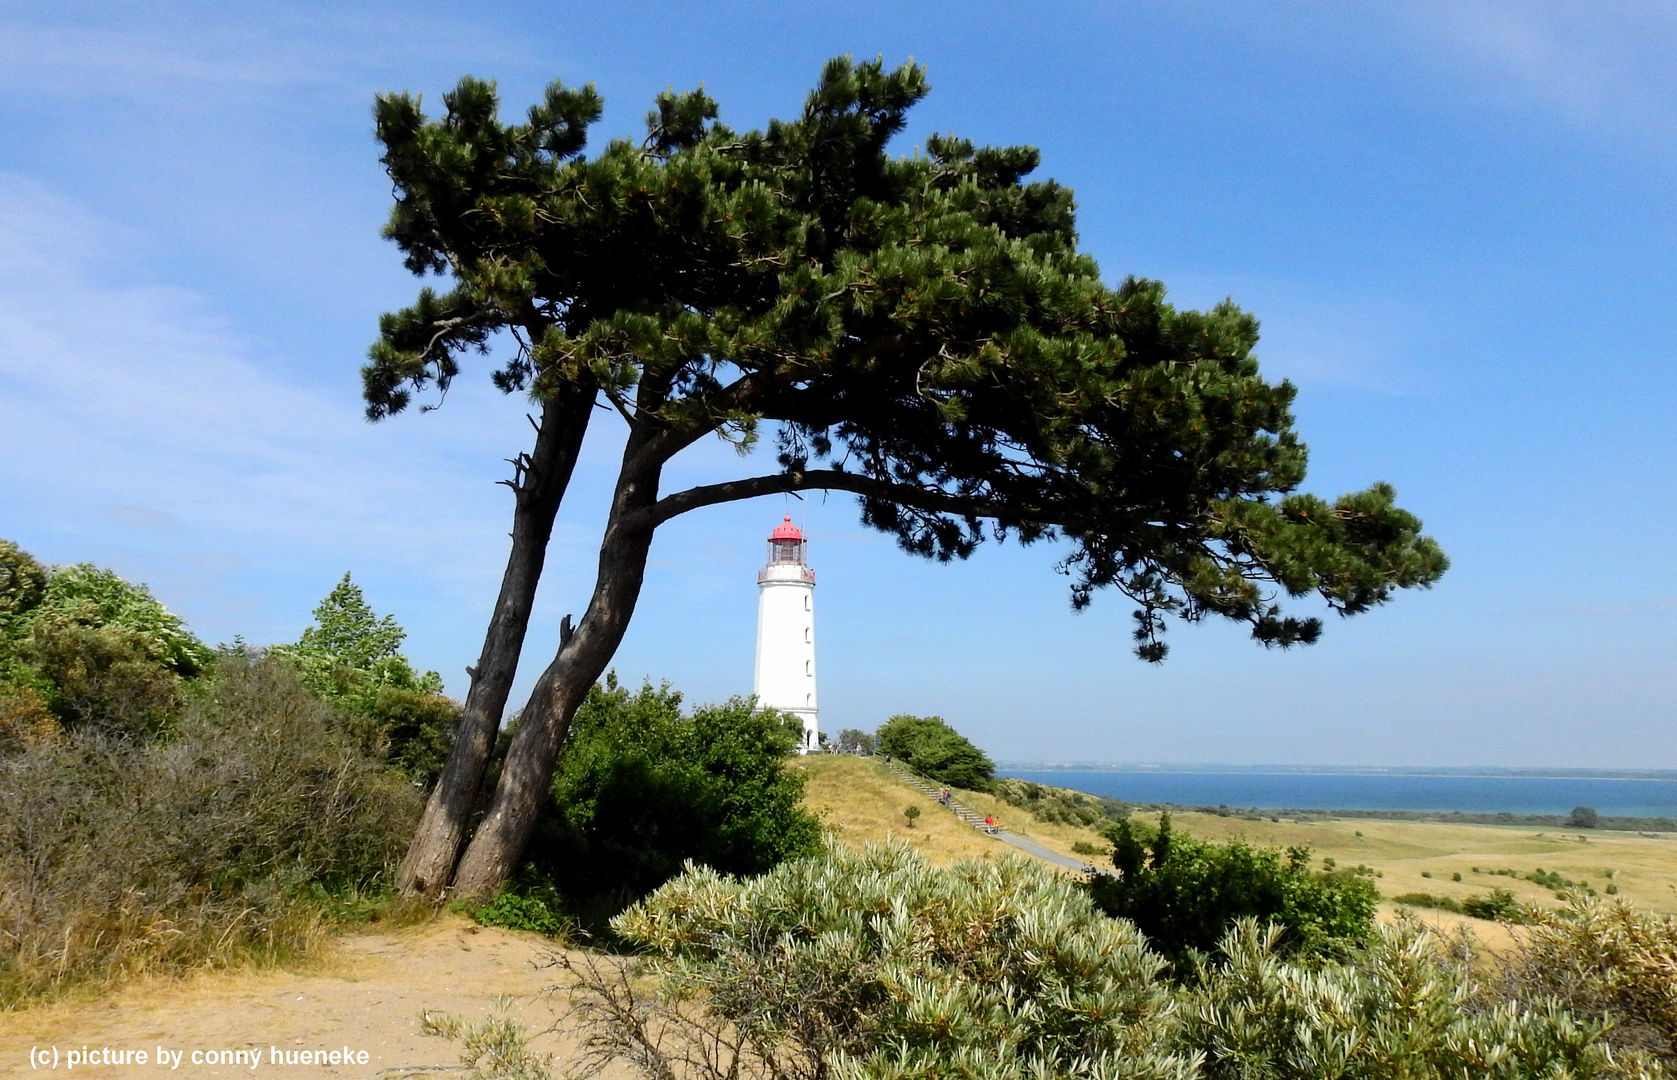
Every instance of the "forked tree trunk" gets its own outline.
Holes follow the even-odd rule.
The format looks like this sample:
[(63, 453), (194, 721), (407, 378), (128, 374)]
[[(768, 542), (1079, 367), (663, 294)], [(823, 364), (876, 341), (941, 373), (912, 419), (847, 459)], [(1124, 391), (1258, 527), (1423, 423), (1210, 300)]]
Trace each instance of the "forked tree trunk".
[(628, 475), (627, 470), (644, 441), (632, 436), (624, 457), (626, 473), (620, 475), (603, 541), (595, 590), (581, 621), (537, 682), (511, 742), (489, 810), (477, 828), (455, 874), (453, 895), (469, 901), (486, 901), (496, 893), (511, 874), (527, 846), (573, 716), (614, 655), (632, 617), (644, 579), (645, 564), (655, 529), (648, 510), (656, 502), (661, 461)]
[(555, 518), (575, 465), (595, 401), (593, 387), (567, 386), (543, 406), (535, 443), (514, 486), (515, 502), (511, 550), (499, 594), (456, 730), (450, 754), (397, 875), (397, 888), (405, 894), (437, 895), (450, 885), (482, 783), (517, 667)]

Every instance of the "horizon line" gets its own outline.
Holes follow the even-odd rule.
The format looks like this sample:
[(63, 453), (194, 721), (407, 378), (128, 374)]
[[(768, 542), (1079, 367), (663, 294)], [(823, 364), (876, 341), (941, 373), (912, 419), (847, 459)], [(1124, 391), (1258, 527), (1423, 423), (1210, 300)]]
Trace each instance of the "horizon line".
[(1235, 773), (1293, 775), (1349, 775), (1472, 776), (1495, 777), (1503, 776), (1571, 778), (1607, 777), (1654, 780), (1677, 780), (1677, 768), (1548, 766), (1344, 765), (1272, 763), (1268, 764), (1243, 764), (1220, 762), (1120, 762), (1009, 760), (995, 762), (996, 770), (1044, 772), (1186, 773), (1191, 774)]

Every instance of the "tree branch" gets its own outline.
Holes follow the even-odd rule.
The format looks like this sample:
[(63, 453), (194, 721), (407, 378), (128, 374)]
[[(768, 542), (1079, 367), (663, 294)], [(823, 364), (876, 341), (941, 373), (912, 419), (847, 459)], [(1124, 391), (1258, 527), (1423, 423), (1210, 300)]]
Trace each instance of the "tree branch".
[[(970, 517), (1038, 518), (1034, 513), (1021, 513), (1021, 507), (1015, 502), (972, 496), (964, 496), (922, 486), (889, 482), (858, 474), (833, 470), (813, 470), (804, 472), (782, 473), (695, 487), (666, 496), (646, 511), (652, 528), (694, 509), (763, 495), (808, 490), (840, 490), (935, 513), (947, 513)], [(1042, 524), (1062, 524), (1066, 522), (1044, 518)]]

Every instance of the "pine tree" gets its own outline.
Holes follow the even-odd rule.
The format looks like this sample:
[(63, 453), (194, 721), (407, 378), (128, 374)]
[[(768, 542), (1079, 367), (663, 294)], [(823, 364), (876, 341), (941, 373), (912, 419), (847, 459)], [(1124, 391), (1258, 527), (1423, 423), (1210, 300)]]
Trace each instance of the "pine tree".
[[(1160, 661), (1167, 618), (1244, 621), (1263, 645), (1312, 643), (1321, 620), (1283, 612), (1282, 599), (1314, 594), (1340, 615), (1355, 614), (1441, 576), (1447, 561), (1383, 483), (1331, 502), (1298, 492), (1307, 456), (1291, 425), (1292, 386), (1265, 382), (1253, 354), (1258, 322), (1228, 302), (1205, 313), (1175, 310), (1158, 283), (1133, 278), (1111, 288), (1077, 246), (1072, 193), (1051, 181), (1025, 182), (1040, 158), (1032, 147), (982, 148), (952, 135), (929, 138), (922, 153), (893, 158), (885, 150), (928, 89), (922, 68), (831, 60), (798, 117), (744, 133), (718, 122), (718, 105), (701, 92), (659, 94), (642, 144), (615, 140), (593, 159), (582, 153), (602, 103), (593, 89), (553, 85), (523, 123), (502, 123), (494, 85), (468, 77), (444, 98), (446, 116), (430, 120), (407, 94), (380, 97), (375, 118), (397, 201), (386, 229), (416, 274), (447, 274), (453, 285), (384, 318), (363, 379), (369, 417), (401, 412), (419, 392), (448, 389), (465, 356), (503, 332), (516, 344), (492, 379), (505, 392), (529, 392), (541, 409), (534, 450), (514, 459), (513, 547), (451, 760), (399, 877), (405, 888), (484, 894), (504, 880), (526, 842), (571, 717), (611, 658), (634, 612), (654, 531), (665, 521), (709, 504), (817, 488), (859, 495), (863, 522), (894, 535), (905, 551), (942, 560), (968, 557), (986, 536), (1065, 541), (1075, 607), (1111, 587), (1135, 601), (1137, 654)], [(487, 813), (455, 869), (518, 656), (547, 539), (596, 402), (628, 426), (591, 601), (532, 691)], [(748, 451), (770, 430), (779, 468), (664, 494), (664, 465), (707, 435)]]

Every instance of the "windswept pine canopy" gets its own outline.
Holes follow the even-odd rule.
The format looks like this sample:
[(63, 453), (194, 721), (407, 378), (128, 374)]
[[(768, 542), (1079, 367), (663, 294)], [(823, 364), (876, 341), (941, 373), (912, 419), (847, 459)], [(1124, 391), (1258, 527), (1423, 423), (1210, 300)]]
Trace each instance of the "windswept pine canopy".
[[(1132, 278), (1111, 289), (1076, 243), (1072, 194), (1052, 181), (1025, 182), (1040, 160), (1034, 148), (982, 149), (956, 136), (935, 136), (909, 157), (886, 152), (927, 87), (922, 68), (831, 60), (798, 118), (736, 133), (702, 92), (660, 95), (641, 144), (617, 140), (589, 159), (585, 133), (602, 113), (598, 94), (554, 84), (522, 124), (503, 124), (492, 84), (464, 79), (432, 120), (405, 94), (380, 98), (376, 118), (397, 200), (387, 229), (415, 273), (451, 277), (453, 285), (385, 318), (364, 375), (369, 418), (402, 411), (418, 391), (447, 391), (463, 357), (505, 332), (517, 343), (492, 376), (504, 392), (529, 391), (542, 413), (533, 450), (515, 459), (513, 551), (463, 716), (462, 735), (401, 875), (405, 889), (448, 885), (514, 670), (551, 525), (599, 399), (629, 426), (589, 607), (537, 683), (489, 809), (454, 877), (455, 889), (486, 895), (503, 881), (522, 848), (574, 711), (613, 656), (637, 604), (652, 535), (662, 521), (705, 505), (800, 489), (846, 490), (860, 496), (863, 520), (917, 555), (965, 559), (985, 536), (1065, 540), (1075, 606), (1110, 585), (1136, 601), (1138, 655), (1160, 661), (1166, 617), (1242, 619), (1266, 645), (1314, 641), (1320, 620), (1282, 613), (1281, 599), (1316, 594), (1346, 615), (1438, 578), (1447, 561), (1385, 485), (1329, 503), (1299, 494), (1306, 454), (1291, 428), (1292, 386), (1265, 382), (1252, 355), (1258, 324), (1230, 303), (1204, 313), (1175, 311), (1157, 283)], [(749, 451), (765, 429), (777, 445), (777, 468), (664, 494), (663, 465), (708, 433)]]
[(718, 106), (701, 92), (660, 95), (642, 145), (617, 140), (591, 160), (581, 153), (602, 103), (593, 90), (552, 86), (524, 124), (502, 124), (493, 85), (467, 78), (445, 99), (446, 117), (429, 121), (407, 95), (381, 98), (377, 126), (399, 197), (387, 230), (415, 270), (452, 274), (456, 287), (385, 318), (365, 376), (369, 416), (401, 411), (415, 389), (449, 387), (461, 353), (508, 329), (520, 346), (493, 376), (501, 388), (545, 394), (557, 383), (592, 383), (632, 422), (658, 429), (660, 453), (714, 431), (749, 447), (763, 421), (773, 421), (780, 471), (666, 496), (653, 511), (659, 521), (706, 503), (798, 488), (836, 488), (862, 495), (864, 521), (896, 536), (905, 550), (942, 559), (967, 556), (985, 534), (1068, 538), (1075, 605), (1110, 584), (1136, 601), (1141, 655), (1161, 659), (1163, 614), (1245, 619), (1261, 642), (1282, 645), (1315, 640), (1320, 620), (1283, 615), (1277, 596), (1317, 593), (1343, 615), (1365, 610), (1399, 588), (1432, 583), (1447, 561), (1384, 484), (1332, 502), (1293, 493), (1304, 477), (1307, 452), (1292, 429), (1292, 385), (1264, 381), (1254, 355), (1258, 321), (1227, 302), (1206, 313), (1174, 310), (1159, 283), (1132, 278), (1111, 289), (1076, 245), (1072, 192), (1051, 181), (1025, 182), (1040, 160), (1032, 147), (980, 148), (953, 135), (928, 138), (923, 152), (892, 158), (885, 148), (927, 89), (923, 68), (830, 61), (799, 118), (741, 134), (716, 121)]

